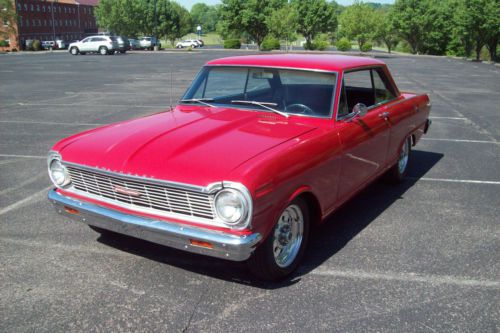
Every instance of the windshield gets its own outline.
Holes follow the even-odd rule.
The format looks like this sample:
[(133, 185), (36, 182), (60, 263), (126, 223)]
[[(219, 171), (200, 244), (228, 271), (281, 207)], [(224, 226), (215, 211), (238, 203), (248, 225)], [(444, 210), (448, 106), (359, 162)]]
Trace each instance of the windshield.
[(229, 106), (244, 109), (257, 109), (265, 111), (270, 111), (258, 104), (264, 104), (284, 113), (326, 118), (331, 117), (333, 106), (336, 78), (336, 74), (310, 71), (273, 68), (239, 67), (213, 67), (207, 66), (202, 69), (184, 96), (181, 100), (210, 100), (210, 105), (221, 106)]

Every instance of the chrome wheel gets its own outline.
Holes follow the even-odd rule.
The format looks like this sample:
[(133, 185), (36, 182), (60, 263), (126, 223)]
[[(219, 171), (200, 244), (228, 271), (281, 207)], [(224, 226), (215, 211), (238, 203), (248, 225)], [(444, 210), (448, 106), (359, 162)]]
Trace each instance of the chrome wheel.
[(277, 265), (282, 268), (290, 266), (294, 261), (301, 247), (304, 230), (304, 217), (301, 209), (298, 205), (292, 204), (285, 209), (279, 218), (274, 230), (273, 237), (273, 249), (274, 259)]
[(100, 54), (103, 55), (107, 55), (108, 53), (108, 49), (105, 47), (101, 47), (99, 50)]
[(410, 148), (410, 144), (409, 137), (404, 143), (402, 148), (400, 154), (398, 162), (398, 170), (400, 174), (404, 174), (408, 164), (409, 154)]

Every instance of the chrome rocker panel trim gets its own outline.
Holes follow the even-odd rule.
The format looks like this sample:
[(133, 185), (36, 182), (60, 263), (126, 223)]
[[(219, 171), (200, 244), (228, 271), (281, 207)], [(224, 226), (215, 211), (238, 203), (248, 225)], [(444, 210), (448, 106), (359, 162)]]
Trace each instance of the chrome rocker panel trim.
[[(72, 219), (83, 223), (155, 243), (190, 252), (235, 261), (243, 261), (249, 258), (262, 237), (259, 233), (242, 236), (238, 236), (216, 231), (213, 231), (166, 221), (152, 219), (124, 213), (111, 209), (65, 196), (53, 189), (48, 192), (48, 198), (53, 204), (57, 212)], [(213, 244), (213, 249), (191, 245), (191, 239)], [(72, 208), (80, 211), (78, 215), (67, 212), (64, 207)]]

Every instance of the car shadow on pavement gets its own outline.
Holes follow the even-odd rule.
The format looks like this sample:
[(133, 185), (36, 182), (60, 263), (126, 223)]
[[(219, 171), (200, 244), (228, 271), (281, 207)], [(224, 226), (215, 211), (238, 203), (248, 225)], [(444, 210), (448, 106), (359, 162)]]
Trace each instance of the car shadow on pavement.
[(325, 223), (315, 229), (311, 234), (308, 250), (299, 269), (287, 279), (278, 283), (260, 281), (252, 276), (244, 263), (235, 262), (189, 253), (155, 244), (127, 236), (113, 234), (99, 237), (98, 241), (114, 248), (188, 271), (218, 279), (265, 289), (275, 289), (285, 287), (299, 282), (302, 276), (315, 269), (338, 252), (383, 212), (396, 201), (402, 199), (404, 193), (408, 190), (435, 165), (444, 155), (440, 153), (413, 150), (408, 178), (398, 185), (388, 185), (382, 178), (376, 181), (349, 201), (329, 217)]

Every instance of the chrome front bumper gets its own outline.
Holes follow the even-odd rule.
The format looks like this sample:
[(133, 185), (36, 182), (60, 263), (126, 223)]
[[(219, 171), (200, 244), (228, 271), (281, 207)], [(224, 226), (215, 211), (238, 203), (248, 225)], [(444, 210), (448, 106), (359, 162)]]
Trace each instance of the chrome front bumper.
[[(243, 261), (249, 258), (261, 238), (259, 233), (241, 236), (189, 226), (124, 213), (62, 195), (54, 189), (49, 191), (48, 196), (58, 213), (89, 225), (127, 235), (159, 244), (186, 251), (234, 261)], [(210, 243), (212, 248), (196, 245), (192, 245), (193, 241), (198, 244), (203, 243)]]

